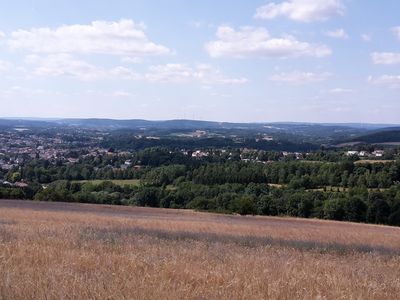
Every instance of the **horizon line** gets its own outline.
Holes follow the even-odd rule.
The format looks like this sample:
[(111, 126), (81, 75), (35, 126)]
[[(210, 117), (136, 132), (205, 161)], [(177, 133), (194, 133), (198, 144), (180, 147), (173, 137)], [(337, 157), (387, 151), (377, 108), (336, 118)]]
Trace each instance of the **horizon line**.
[(94, 117), (5, 117), (1, 116), (0, 120), (31, 121), (52, 121), (75, 120), (98, 120), (121, 121), (135, 121), (158, 122), (180, 121), (203, 122), (220, 123), (243, 124), (298, 124), (321, 125), (348, 125), (352, 124), (363, 125), (379, 125), (400, 126), (400, 123), (394, 123), (372, 122), (358, 122), (354, 121), (342, 122), (325, 122), (303, 121), (259, 121), (255, 122), (247, 121), (229, 121), (211, 120), (189, 119), (184, 118), (160, 119), (154, 119), (132, 118), (129, 119), (125, 118)]

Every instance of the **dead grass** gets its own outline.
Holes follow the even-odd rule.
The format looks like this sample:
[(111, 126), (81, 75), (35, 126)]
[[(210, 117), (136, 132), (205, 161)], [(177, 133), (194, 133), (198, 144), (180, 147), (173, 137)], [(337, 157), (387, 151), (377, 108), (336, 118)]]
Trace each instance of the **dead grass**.
[(311, 299), (396, 299), (400, 293), (400, 228), (359, 224), (283, 218), (229, 216), (188, 211), (73, 204), (0, 201), (0, 299), (250, 299)]

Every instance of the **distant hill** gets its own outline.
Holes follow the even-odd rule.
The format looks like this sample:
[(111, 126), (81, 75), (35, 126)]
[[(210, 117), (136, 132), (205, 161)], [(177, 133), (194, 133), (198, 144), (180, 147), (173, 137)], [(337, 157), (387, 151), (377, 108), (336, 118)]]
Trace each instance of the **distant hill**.
[(216, 128), (235, 129), (240, 128), (245, 129), (266, 128), (274, 130), (285, 131), (297, 130), (300, 131), (333, 131), (337, 130), (341, 131), (346, 130), (374, 130), (388, 128), (392, 128), (399, 125), (379, 124), (347, 123), (317, 123), (295, 122), (254, 122), (246, 123), (224, 122), (196, 120), (182, 119), (153, 121), (141, 119), (129, 119), (123, 120), (100, 118), (76, 118), (54, 119), (26, 118), (0, 118), (0, 125), (11, 125), (44, 126), (52, 124), (57, 124), (73, 126), (105, 128), (138, 128), (142, 127), (165, 128), (184, 128), (188, 129), (205, 128)]
[(0, 119), (0, 127), (4, 128), (23, 127), (50, 127), (59, 126), (58, 124), (53, 121), (38, 120), (24, 119)]
[(275, 132), (297, 134), (311, 136), (325, 137), (335, 135), (343, 135), (347, 136), (365, 133), (371, 130), (384, 127), (389, 125), (362, 124), (358, 124), (304, 123), (288, 122), (256, 123), (244, 123), (222, 122), (179, 119), (175, 120), (153, 121), (139, 119), (125, 120), (103, 119), (62, 119), (56, 121), (58, 124), (90, 128), (105, 129), (139, 129), (143, 128), (150, 129), (168, 129), (166, 130), (179, 129), (189, 130), (204, 129), (212, 130), (215, 129), (239, 129), (258, 130), (264, 132)]
[(400, 127), (394, 127), (390, 128), (384, 128), (377, 131), (356, 137), (349, 140), (347, 141), (352, 142), (358, 142), (372, 144), (393, 143), (400, 143)]
[(236, 123), (216, 122), (210, 121), (188, 120), (181, 119), (177, 120), (153, 121), (139, 119), (125, 120), (103, 119), (62, 119), (55, 122), (61, 124), (73, 126), (91, 127), (113, 129), (125, 129), (129, 128), (133, 129), (146, 128), (178, 129), (201, 129), (224, 128), (236, 128), (240, 127), (245, 128), (252, 128), (262, 126), (258, 124), (246, 123)]
[(204, 130), (222, 135), (232, 135), (237, 134), (242, 135), (247, 131), (253, 135), (260, 134), (268, 134), (289, 141), (297, 141), (310, 142), (314, 144), (336, 144), (354, 142), (376, 143), (393, 142), (400, 142), (399, 135), (400, 129), (399, 125), (379, 124), (345, 123), (338, 124), (330, 123), (275, 122), (255, 123), (243, 123), (190, 120), (183, 119), (152, 121), (140, 119), (118, 120), (113, 119), (91, 118), (75, 118), (63, 119), (5, 118), (0, 120), (0, 128), (14, 128), (18, 127), (37, 128), (44, 128), (73, 127), (97, 130), (113, 131), (122, 130), (135, 130), (151, 132), (155, 134), (166, 135), (173, 132), (177, 133), (187, 131)]

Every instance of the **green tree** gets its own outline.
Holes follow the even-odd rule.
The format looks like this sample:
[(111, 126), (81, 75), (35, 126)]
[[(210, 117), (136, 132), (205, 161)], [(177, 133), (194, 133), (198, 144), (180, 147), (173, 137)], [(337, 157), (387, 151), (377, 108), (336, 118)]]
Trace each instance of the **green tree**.
[(253, 197), (246, 195), (238, 197), (233, 201), (232, 206), (232, 211), (240, 214), (241, 215), (246, 215), (251, 214), (253, 215), (257, 213), (255, 202)]

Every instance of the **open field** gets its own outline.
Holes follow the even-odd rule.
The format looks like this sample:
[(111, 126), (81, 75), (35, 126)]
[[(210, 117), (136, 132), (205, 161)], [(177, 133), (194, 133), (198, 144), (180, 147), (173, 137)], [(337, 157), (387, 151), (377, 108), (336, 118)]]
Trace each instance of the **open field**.
[(400, 228), (339, 222), (269, 217), (249, 217), (200, 213), (191, 211), (79, 204), (0, 200), (0, 299), (239, 299), (292, 298), (309, 299), (396, 299), (400, 293)]
[(364, 160), (360, 160), (353, 162), (356, 164), (387, 164), (395, 162), (395, 160), (376, 160), (366, 159), (362, 159)]
[(108, 181), (120, 186), (129, 185), (137, 186), (140, 185), (140, 180), (138, 179), (124, 179), (120, 180), (84, 180), (74, 181), (72, 182), (85, 183), (91, 183), (97, 185), (102, 183), (103, 182)]
[[(338, 186), (326, 186), (324, 187), (323, 187), (308, 189), (305, 191), (316, 192), (340, 192), (344, 193), (349, 191), (351, 189), (350, 188)], [(281, 184), (273, 184), (269, 183), (268, 186), (274, 188), (283, 188), (287, 185)], [(388, 190), (387, 188), (368, 188), (368, 191), (381, 191)]]
[[(312, 189), (307, 189), (307, 191), (316, 191), (325, 192), (323, 191), (330, 192), (347, 192), (351, 189), (347, 187), (335, 186), (327, 186), (325, 187), (318, 188)], [(389, 189), (387, 188), (369, 188), (366, 190), (371, 191), (384, 191)]]
[(286, 186), (284, 184), (280, 184), (268, 183), (268, 186), (274, 188), (283, 188)]

